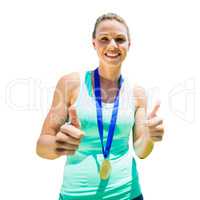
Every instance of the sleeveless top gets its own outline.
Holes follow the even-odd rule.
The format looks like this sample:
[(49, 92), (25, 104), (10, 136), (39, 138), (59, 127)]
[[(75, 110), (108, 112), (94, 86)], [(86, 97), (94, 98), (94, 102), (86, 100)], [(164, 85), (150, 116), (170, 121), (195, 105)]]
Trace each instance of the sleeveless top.
[[(102, 148), (99, 136), (97, 121), (95, 96), (92, 93), (92, 81), (91, 77), (92, 71), (85, 71), (80, 74), (80, 87), (79, 94), (74, 104), (76, 107), (78, 117), (81, 123), (81, 130), (83, 130), (85, 134), (81, 139), (79, 147), (74, 155), (67, 156), (67, 159), (64, 168), (64, 175), (60, 193), (60, 200), (101, 200), (99, 199), (108, 200), (129, 200), (141, 195), (141, 190), (135, 160), (129, 149), (129, 137), (132, 132), (132, 128), (134, 124), (134, 114), (135, 110), (133, 92), (126, 79), (122, 84), (119, 95), (119, 109), (109, 158), (111, 163), (112, 169), (110, 177), (106, 180), (101, 180), (99, 174), (100, 166), (104, 158), (102, 152)], [(114, 103), (106, 103), (102, 102), (103, 126), (104, 127), (103, 142), (105, 147), (113, 107)]]

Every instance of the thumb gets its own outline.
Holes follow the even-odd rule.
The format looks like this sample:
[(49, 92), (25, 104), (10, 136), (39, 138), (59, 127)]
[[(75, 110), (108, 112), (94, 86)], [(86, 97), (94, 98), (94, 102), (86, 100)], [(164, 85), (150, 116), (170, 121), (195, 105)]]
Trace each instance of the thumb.
[(148, 115), (148, 119), (150, 119), (154, 117), (155, 117), (157, 112), (160, 107), (160, 101), (157, 101), (153, 109)]
[(76, 106), (70, 106), (68, 110), (69, 115), (69, 119), (71, 123), (70, 124), (74, 126), (75, 126), (75, 127), (80, 129), (81, 125), (80, 120), (78, 118), (77, 111), (75, 107)]

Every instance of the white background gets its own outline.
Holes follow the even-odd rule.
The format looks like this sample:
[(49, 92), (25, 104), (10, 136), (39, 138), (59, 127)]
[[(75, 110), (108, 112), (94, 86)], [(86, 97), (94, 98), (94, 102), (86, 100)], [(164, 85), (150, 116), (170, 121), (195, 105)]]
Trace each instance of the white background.
[(92, 31), (96, 18), (103, 13), (115, 12), (122, 16), (127, 22), (131, 31), (132, 43), (128, 56), (123, 65), (123, 73), (146, 88), (149, 95), (149, 109), (150, 111), (156, 99), (160, 99), (162, 103), (159, 115), (165, 119), (165, 136), (162, 142), (156, 145), (152, 154), (145, 160), (137, 159), (137, 165), (140, 176), (140, 180), (145, 200), (194, 199), (200, 199), (199, 188), (200, 181), (199, 131), (197, 127), (199, 120), (200, 81), (198, 72), (200, 67), (200, 29), (199, 22), (200, 16), (198, 0), (156, 0), (130, 1), (104, 0), (98, 1), (36, 0), (32, 1), (28, 0), (8, 1), (0, 1), (0, 114), (1, 129), (0, 150), (1, 154), (0, 161), (0, 199), (5, 200), (19, 199), (24, 200), (53, 200), (57, 199), (62, 179), (65, 157), (52, 161), (39, 158), (35, 152), (35, 145), (40, 133), (41, 127), (50, 105), (54, 88), (59, 78), (63, 75), (73, 71), (80, 71), (88, 69), (93, 69), (98, 66), (98, 60), (91, 42)]

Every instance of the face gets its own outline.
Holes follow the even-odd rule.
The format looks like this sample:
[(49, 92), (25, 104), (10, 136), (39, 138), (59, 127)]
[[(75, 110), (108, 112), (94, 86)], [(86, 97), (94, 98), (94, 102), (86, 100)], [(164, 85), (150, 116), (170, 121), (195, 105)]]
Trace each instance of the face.
[(126, 26), (123, 24), (115, 20), (104, 20), (97, 26), (95, 39), (93, 39), (93, 45), (97, 52), (100, 62), (100, 64), (112, 66), (120, 66), (127, 54), (130, 45), (130, 41), (128, 40), (128, 36)]

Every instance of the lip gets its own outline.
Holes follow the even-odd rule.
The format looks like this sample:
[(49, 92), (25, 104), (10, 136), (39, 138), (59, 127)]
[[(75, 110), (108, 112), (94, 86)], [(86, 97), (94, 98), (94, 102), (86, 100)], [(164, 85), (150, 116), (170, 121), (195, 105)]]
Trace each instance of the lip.
[(119, 57), (121, 54), (119, 52), (113, 53), (106, 52), (104, 55), (108, 58), (114, 59)]

